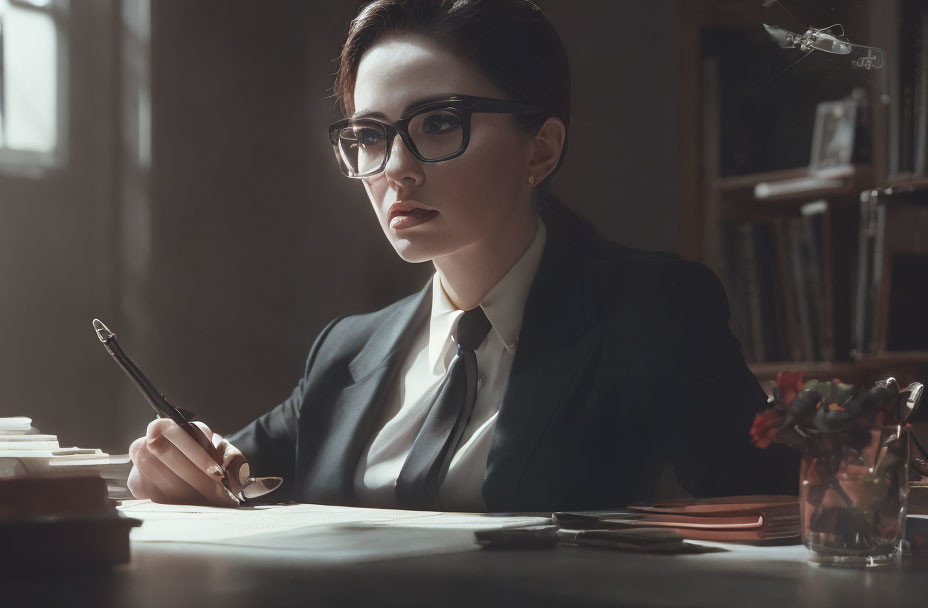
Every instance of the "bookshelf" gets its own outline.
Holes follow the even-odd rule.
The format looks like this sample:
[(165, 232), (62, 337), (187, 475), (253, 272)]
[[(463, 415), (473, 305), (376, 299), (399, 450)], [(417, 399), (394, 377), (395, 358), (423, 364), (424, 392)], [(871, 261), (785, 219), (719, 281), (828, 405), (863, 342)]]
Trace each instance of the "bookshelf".
[[(773, 379), (779, 371), (805, 369), (810, 376), (833, 377), (864, 384), (893, 374), (901, 382), (928, 379), (928, 340), (895, 348), (886, 341), (890, 293), (887, 261), (874, 283), (873, 260), (866, 264), (867, 206), (878, 191), (887, 213), (897, 213), (886, 202), (887, 188), (928, 183), (928, 130), (918, 131), (918, 125), (928, 125), (928, 3), (915, 0), (859, 0), (835, 3), (827, 9), (804, 2), (788, 3), (790, 11), (818, 26), (841, 22), (852, 41), (884, 47), (889, 57), (884, 74), (860, 74), (836, 64), (833, 58), (811, 55), (782, 75), (768, 80), (794, 59), (766, 38), (760, 23), (772, 23), (802, 32), (805, 28), (757, 3), (738, 0), (693, 0), (679, 4), (678, 27), (681, 98), (699, 101), (679, 108), (677, 119), (683, 132), (694, 134), (681, 143), (678, 158), (680, 232), (677, 245), (683, 255), (709, 264), (725, 284), (732, 307), (733, 329), (752, 370), (761, 382)], [(810, 171), (810, 148), (817, 104), (851, 97), (859, 100), (853, 160), (821, 171)], [(896, 317), (896, 326), (921, 322), (924, 317), (910, 306), (905, 318)], [(928, 243), (898, 249), (928, 255)], [(871, 335), (862, 335), (861, 317), (869, 319)], [(915, 204), (924, 203), (925, 211), (909, 212), (928, 215), (928, 194)], [(897, 234), (907, 219), (895, 220)], [(862, 280), (869, 300), (861, 295)]]

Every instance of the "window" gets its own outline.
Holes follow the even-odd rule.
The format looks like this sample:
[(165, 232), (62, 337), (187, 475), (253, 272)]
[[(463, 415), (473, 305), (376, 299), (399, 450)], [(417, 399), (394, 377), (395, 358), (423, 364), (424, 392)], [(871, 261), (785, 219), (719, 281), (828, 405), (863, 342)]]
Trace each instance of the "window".
[(0, 171), (7, 173), (38, 173), (61, 166), (65, 157), (65, 126), (67, 102), (66, 29), (68, 0), (0, 0)]

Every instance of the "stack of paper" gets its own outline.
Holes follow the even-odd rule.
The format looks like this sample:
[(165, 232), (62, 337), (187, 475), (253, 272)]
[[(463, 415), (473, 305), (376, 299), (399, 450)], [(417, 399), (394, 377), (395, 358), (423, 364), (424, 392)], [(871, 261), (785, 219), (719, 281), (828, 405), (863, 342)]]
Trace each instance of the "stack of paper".
[(98, 449), (71, 447), (61, 447), (56, 435), (42, 434), (28, 417), (0, 418), (0, 478), (16, 477), (37, 474), (76, 475), (98, 475), (107, 480), (107, 485), (111, 498), (130, 498), (125, 482), (132, 465), (127, 455), (112, 456)]
[(474, 532), (545, 525), (550, 523), (550, 517), (509, 514), (503, 515), (414, 511), (305, 504), (260, 505), (237, 508), (158, 504), (145, 500), (122, 501), (119, 510), (124, 514), (143, 521), (143, 526), (132, 531), (131, 540), (135, 543), (198, 543), (215, 544), (249, 550), (249, 559), (254, 559), (254, 550), (265, 549), (300, 553), (300, 559), (329, 563), (358, 562), (476, 550), (481, 547), (474, 540)]
[(499, 529), (548, 524), (551, 518), (527, 515), (508, 515), (457, 513), (352, 507), (329, 505), (299, 504), (262, 505), (235, 509), (205, 506), (160, 504), (145, 500), (122, 501), (119, 507), (120, 512), (145, 521), (143, 527), (133, 532), (133, 541), (168, 542), (224, 542), (230, 539), (268, 533), (289, 533), (315, 527), (355, 525), (372, 527), (450, 529), (471, 531)]

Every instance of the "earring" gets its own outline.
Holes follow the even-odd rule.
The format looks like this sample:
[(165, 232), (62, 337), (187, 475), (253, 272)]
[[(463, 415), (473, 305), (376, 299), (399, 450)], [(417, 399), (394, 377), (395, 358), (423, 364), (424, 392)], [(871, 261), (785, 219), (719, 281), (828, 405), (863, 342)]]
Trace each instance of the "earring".
[(528, 182), (530, 185), (534, 185), (535, 181), (535, 177), (534, 175), (530, 175), (528, 179)]

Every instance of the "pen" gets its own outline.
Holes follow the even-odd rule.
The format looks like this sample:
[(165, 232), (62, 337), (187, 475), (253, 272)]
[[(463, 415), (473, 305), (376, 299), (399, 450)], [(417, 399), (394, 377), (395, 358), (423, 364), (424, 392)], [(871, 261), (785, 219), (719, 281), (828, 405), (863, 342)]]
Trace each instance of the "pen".
[(222, 473), (221, 484), (228, 495), (236, 505), (240, 505), (250, 498), (255, 498), (268, 493), (279, 487), (282, 481), (280, 477), (250, 478), (243, 484), (243, 489), (237, 493), (232, 490), (228, 477), (228, 472), (222, 464), (222, 455), (202, 430), (192, 424), (193, 416), (191, 412), (177, 408), (161, 394), (122, 349), (116, 339), (116, 335), (100, 319), (93, 319), (93, 326), (97, 336), (111, 356), (132, 381), (158, 416), (171, 419), (196, 441), (218, 465)]

